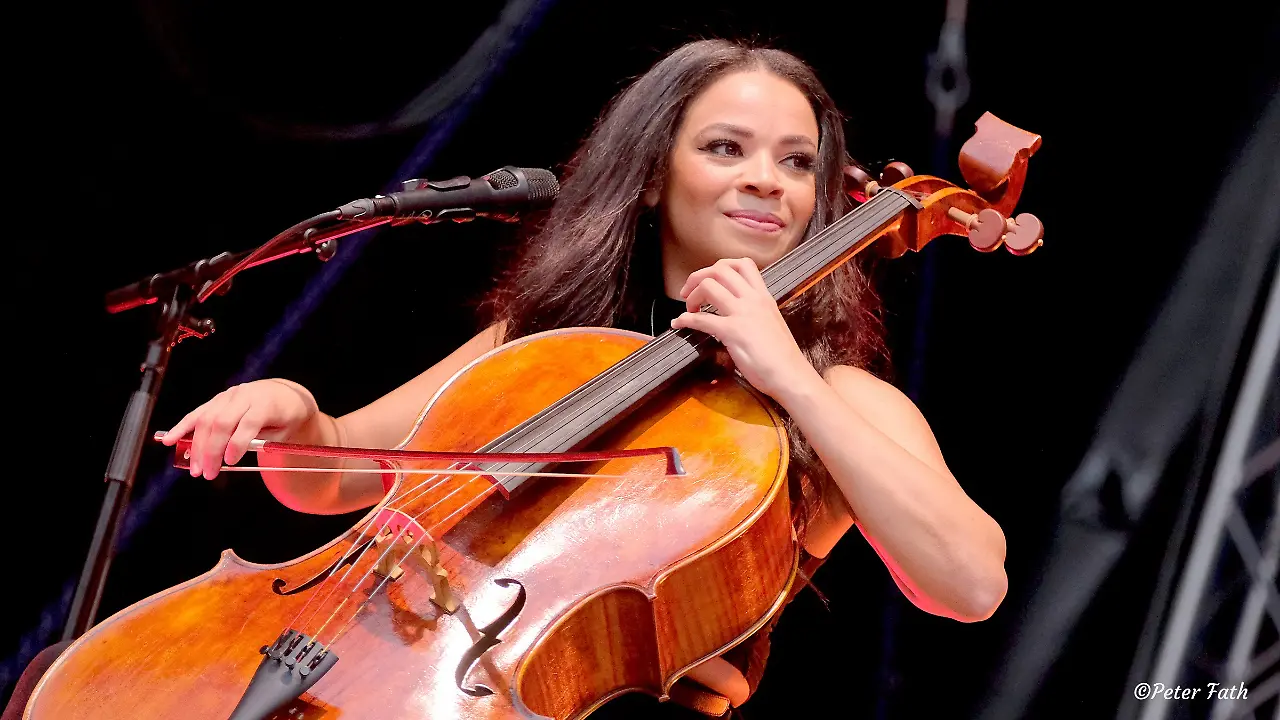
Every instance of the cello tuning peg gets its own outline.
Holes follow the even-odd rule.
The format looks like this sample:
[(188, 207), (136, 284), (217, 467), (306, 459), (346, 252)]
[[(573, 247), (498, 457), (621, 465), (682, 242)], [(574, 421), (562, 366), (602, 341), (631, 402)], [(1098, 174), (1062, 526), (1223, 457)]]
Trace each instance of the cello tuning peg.
[(1027, 255), (1039, 248), (1043, 243), (1044, 228), (1042, 222), (1035, 216), (1029, 213), (1023, 213), (1007, 221), (1006, 225), (1007, 231), (1003, 239), (1008, 250), (1015, 255)]
[(915, 174), (911, 168), (904, 163), (897, 161), (887, 163), (881, 173), (879, 179), (881, 185), (892, 185)]
[(958, 208), (952, 207), (947, 210), (948, 216), (959, 223), (967, 229), (971, 246), (981, 252), (990, 252), (996, 250), (1003, 240), (1008, 228), (1005, 218), (998, 212), (990, 208), (986, 208), (980, 211), (976, 215), (965, 212)]
[(875, 194), (879, 189), (879, 185), (865, 169), (856, 164), (845, 165), (843, 171), (845, 178), (844, 186), (846, 192), (860, 202), (864, 202)]

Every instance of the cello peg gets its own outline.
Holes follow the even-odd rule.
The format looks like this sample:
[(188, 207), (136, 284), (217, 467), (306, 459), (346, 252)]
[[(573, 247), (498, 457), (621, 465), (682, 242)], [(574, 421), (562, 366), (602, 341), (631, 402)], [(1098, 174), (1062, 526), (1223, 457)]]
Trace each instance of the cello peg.
[(1042, 222), (1035, 216), (1029, 213), (1022, 213), (1007, 222), (1008, 230), (1004, 238), (1005, 244), (1009, 251), (1016, 255), (1026, 255), (1039, 248), (1043, 243), (1044, 228)]
[(867, 171), (857, 165), (845, 165), (843, 169), (845, 177), (845, 191), (856, 200), (864, 202), (871, 197), (880, 189), (880, 185), (875, 181)]
[(992, 208), (985, 208), (975, 215), (963, 211), (958, 208), (952, 207), (947, 210), (947, 216), (959, 223), (967, 229), (971, 246), (982, 252), (991, 252), (998, 248), (1001, 243), (1008, 228), (1005, 218)]
[(898, 161), (894, 161), (887, 164), (882, 171), (879, 179), (881, 185), (892, 185), (915, 174), (909, 166), (902, 162)]

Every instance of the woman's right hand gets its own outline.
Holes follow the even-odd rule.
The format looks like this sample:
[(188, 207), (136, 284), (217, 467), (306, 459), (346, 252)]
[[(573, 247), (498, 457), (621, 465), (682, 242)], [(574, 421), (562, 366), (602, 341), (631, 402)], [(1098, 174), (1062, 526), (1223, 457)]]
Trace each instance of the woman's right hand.
[(315, 399), (304, 387), (290, 381), (275, 378), (255, 381), (231, 387), (189, 413), (166, 433), (162, 442), (170, 446), (192, 433), (190, 472), (193, 477), (202, 475), (207, 479), (215, 478), (224, 462), (228, 465), (238, 462), (247, 451), (250, 441), (256, 438), (279, 441), (287, 439), (319, 413)]

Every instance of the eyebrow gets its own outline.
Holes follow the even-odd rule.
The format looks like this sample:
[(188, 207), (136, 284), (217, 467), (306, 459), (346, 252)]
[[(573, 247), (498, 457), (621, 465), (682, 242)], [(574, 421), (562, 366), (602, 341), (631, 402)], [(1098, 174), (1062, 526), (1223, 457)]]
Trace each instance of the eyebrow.
[[(714, 123), (703, 128), (700, 134), (713, 130), (723, 131), (732, 134), (748, 139), (752, 138), (754, 134), (752, 131), (746, 128), (728, 123)], [(780, 142), (784, 145), (802, 145), (817, 149), (813, 140), (806, 136), (802, 135), (789, 135), (781, 138)]]

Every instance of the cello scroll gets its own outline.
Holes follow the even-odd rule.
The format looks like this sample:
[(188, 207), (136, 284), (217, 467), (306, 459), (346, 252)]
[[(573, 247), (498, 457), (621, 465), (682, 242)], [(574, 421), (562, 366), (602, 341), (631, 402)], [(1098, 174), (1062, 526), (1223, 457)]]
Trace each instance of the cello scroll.
[(1042, 145), (1040, 136), (1022, 130), (987, 112), (975, 123), (976, 133), (962, 146), (959, 162), (962, 175), (973, 189), (965, 190), (937, 177), (913, 174), (901, 163), (890, 163), (877, 181), (858, 165), (845, 166), (846, 190), (856, 199), (871, 198), (888, 186), (904, 191), (920, 202), (921, 210), (906, 214), (884, 232), (877, 246), (881, 254), (890, 258), (899, 257), (908, 250), (919, 251), (935, 237), (946, 234), (967, 236), (972, 247), (981, 252), (993, 252), (1003, 245), (1014, 255), (1028, 255), (1043, 244), (1043, 223), (1028, 212), (1009, 218), (1019, 199), (1025, 183), (1029, 158)]

